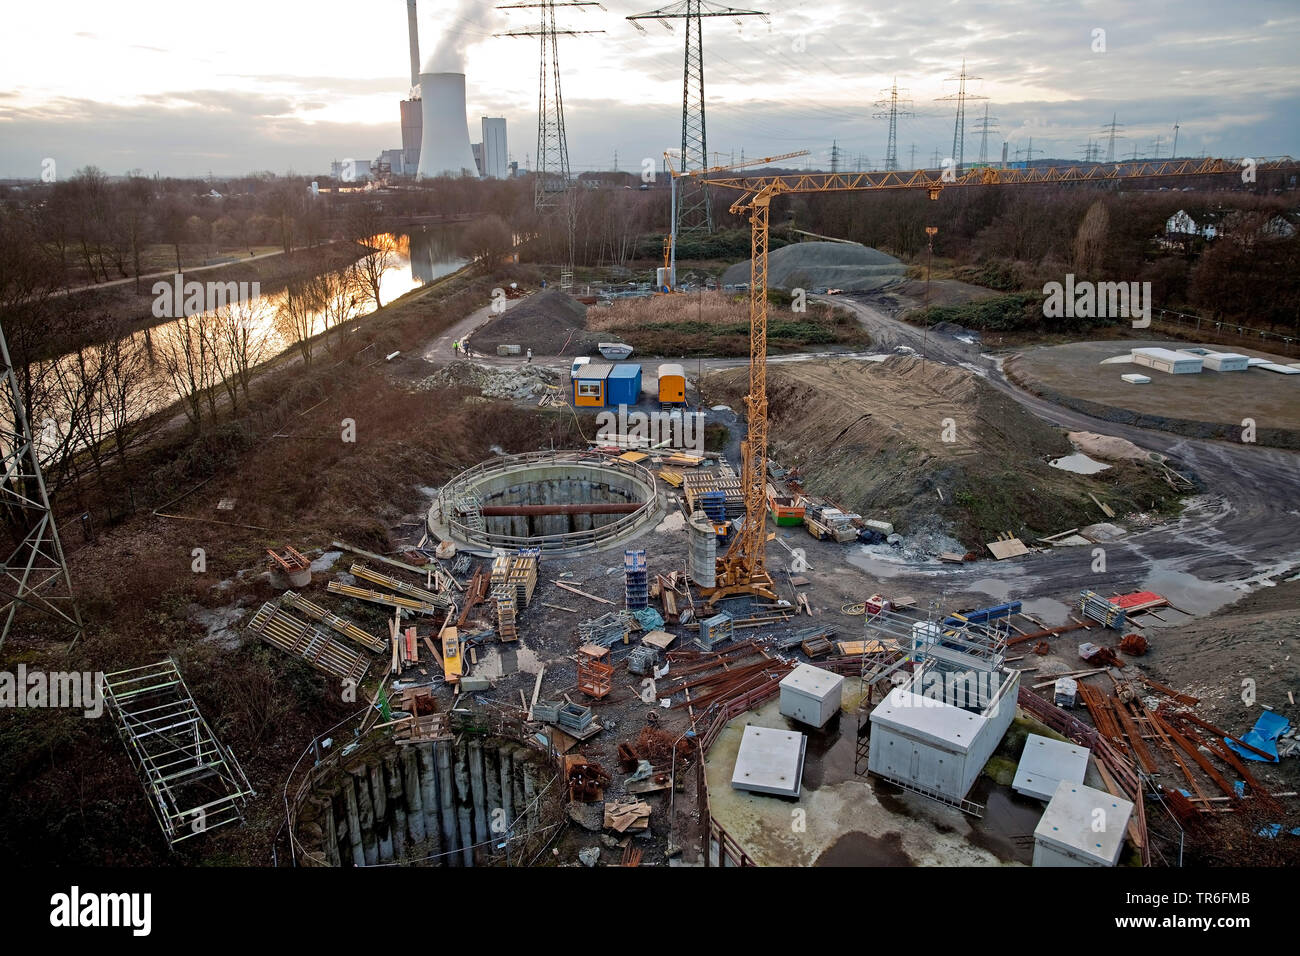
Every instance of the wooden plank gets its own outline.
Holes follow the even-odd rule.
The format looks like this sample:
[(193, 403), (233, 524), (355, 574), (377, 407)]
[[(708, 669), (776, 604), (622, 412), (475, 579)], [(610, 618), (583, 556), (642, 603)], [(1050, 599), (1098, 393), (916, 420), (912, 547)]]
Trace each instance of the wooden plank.
[(615, 606), (615, 602), (590, 594), (566, 583), (556, 580), (552, 580), (553, 584), (562, 589), (569, 592), (606, 605)]

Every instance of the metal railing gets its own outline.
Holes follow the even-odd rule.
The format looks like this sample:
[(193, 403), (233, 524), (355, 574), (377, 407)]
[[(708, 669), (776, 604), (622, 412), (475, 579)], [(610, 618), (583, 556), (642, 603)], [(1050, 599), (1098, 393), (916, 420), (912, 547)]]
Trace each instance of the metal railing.
[[(529, 452), (528, 453), (485, 461), (462, 472), (445, 485), (438, 494), (437, 507), (442, 520), (452, 537), (485, 547), (511, 549), (522, 547), (536, 547), (547, 552), (570, 552), (594, 548), (620, 540), (655, 516), (659, 510), (658, 487), (653, 473), (646, 467), (600, 453), (587, 451)], [(570, 465), (625, 473), (643, 485), (648, 498), (638, 510), (609, 523), (588, 530), (554, 534), (524, 536), (493, 533), (471, 521), (462, 520), (457, 507), (459, 501), (476, 496), (473, 489), (482, 481), (493, 476), (546, 465)]]

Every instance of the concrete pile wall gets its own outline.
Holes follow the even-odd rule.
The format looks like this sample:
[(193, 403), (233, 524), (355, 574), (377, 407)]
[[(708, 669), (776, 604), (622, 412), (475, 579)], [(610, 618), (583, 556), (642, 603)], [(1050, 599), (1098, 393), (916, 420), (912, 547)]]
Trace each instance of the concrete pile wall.
[(298, 809), (295, 834), (300, 845), (299, 863), (335, 866), (360, 866), (409, 861), (438, 866), (474, 866), (502, 853), (495, 848), (510, 829), (516, 835), (539, 828), (545, 801), (532, 802), (556, 773), (540, 752), (501, 737), (463, 737), (459, 740), (385, 746), (342, 761), (340, 769), (319, 781)]

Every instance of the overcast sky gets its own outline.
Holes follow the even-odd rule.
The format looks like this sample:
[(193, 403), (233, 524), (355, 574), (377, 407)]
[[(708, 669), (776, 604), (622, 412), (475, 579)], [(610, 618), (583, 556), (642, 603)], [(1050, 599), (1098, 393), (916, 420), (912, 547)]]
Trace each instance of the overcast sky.
[[(1177, 122), (1179, 155), (1300, 156), (1300, 96), (1296, 81), (1300, 4), (1297, 0), (974, 0), (773, 0), (760, 6), (771, 18), (713, 18), (704, 25), (709, 150), (739, 158), (810, 149), (813, 167), (827, 167), (832, 143), (838, 142), (844, 168), (883, 167), (888, 126), (871, 105), (896, 76), (916, 115), (899, 119), (899, 162), (909, 167), (914, 143), (918, 166), (952, 154), (953, 106), (935, 99), (953, 92), (963, 58), (999, 129), (988, 137), (990, 159), (1009, 141), (1012, 158), (1032, 140), (1035, 154), (1078, 159), (1114, 115), (1121, 126), (1117, 156), (1168, 154)], [(158, 0), (5, 3), (0, 79), (0, 177), (36, 178), (46, 157), (55, 158), (60, 176), (91, 163), (115, 175), (133, 169), (166, 175), (237, 174), (255, 170), (325, 173), (331, 159), (366, 158), (400, 145), (397, 102), (409, 92), (409, 63), (405, 0), (226, 0), (218, 5)], [(642, 34), (624, 16), (655, 8), (628, 0), (604, 0), (604, 7), (560, 9), (557, 20), (572, 28), (606, 32), (559, 39), (570, 158), (574, 170), (618, 167), (629, 171), (680, 142), (684, 21), (645, 21)], [(507, 116), (510, 155), (523, 166), (535, 153), (539, 41), (492, 36), (535, 25), (536, 13), (494, 11), (492, 3), (423, 0), (420, 9), (422, 55), (440, 68), (466, 71), (471, 138), (477, 141), (480, 115)], [(965, 159), (978, 159), (983, 99), (969, 102)]]

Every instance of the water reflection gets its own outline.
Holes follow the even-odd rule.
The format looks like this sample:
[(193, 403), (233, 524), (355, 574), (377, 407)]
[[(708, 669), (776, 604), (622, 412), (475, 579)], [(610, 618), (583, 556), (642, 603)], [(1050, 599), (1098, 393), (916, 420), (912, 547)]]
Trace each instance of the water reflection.
[[(90, 425), (112, 413), (138, 418), (179, 400), (188, 417), (216, 415), (215, 403), (227, 398), (237, 405), (247, 398), (247, 387), (255, 367), (345, 322), (373, 313), (376, 306), (363, 262), (361, 267), (339, 269), (231, 307), (166, 321), (110, 343), (88, 346), (48, 364), (38, 378), (45, 384), (33, 398), (35, 423), (55, 422), (48, 439), (39, 441), (44, 456), (51, 456), (76, 430), (87, 437), (72, 440), (73, 447), (95, 441), (100, 430)], [(380, 302), (386, 306), (408, 292), (457, 271), (469, 262), (457, 253), (458, 226), (441, 226), (374, 237), (373, 245), (389, 251), (376, 278)]]

